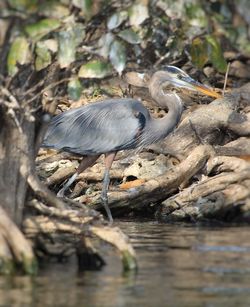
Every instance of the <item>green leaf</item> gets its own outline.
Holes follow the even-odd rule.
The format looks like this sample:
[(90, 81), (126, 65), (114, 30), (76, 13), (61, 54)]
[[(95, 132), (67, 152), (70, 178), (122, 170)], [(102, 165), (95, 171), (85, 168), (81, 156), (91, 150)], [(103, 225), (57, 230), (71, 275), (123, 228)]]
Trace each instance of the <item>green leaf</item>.
[(45, 46), (45, 47), (53, 53), (57, 52), (58, 50), (58, 43), (56, 39), (47, 39), (39, 42), (43, 43)]
[(18, 71), (17, 64), (18, 63), (22, 65), (26, 63), (30, 62), (31, 56), (29, 48), (29, 44), (26, 38), (22, 37), (17, 37), (13, 42), (10, 48), (10, 50), (8, 54), (7, 63), (7, 67), (9, 75), (13, 76)]
[(8, 4), (13, 8), (16, 10), (23, 11), (33, 12), (34, 11), (37, 9), (37, 4), (38, 0), (8, 0)]
[(201, 5), (197, 3), (188, 3), (186, 6), (186, 12), (188, 19), (189, 24), (193, 26), (202, 28), (207, 27), (208, 21), (208, 17), (207, 17), (205, 12)]
[(59, 50), (58, 53), (58, 60), (61, 68), (63, 68), (68, 67), (74, 60), (75, 62), (76, 45), (74, 32), (72, 31), (62, 31), (58, 33)]
[(73, 0), (72, 3), (75, 6), (82, 10), (82, 14), (83, 13), (85, 17), (89, 19), (91, 17), (92, 13), (93, 5), (93, 1), (91, 0)]
[(35, 52), (37, 56), (36, 55), (35, 63), (35, 67), (37, 71), (38, 71), (45, 68), (49, 65), (50, 65), (51, 61), (51, 54), (45, 42), (41, 41), (36, 44), (36, 47)]
[(68, 7), (65, 5), (61, 4), (56, 1), (43, 1), (45, 2), (40, 4), (42, 5), (39, 5), (39, 12), (42, 16), (59, 19), (70, 15), (70, 10), (68, 5)]
[(134, 44), (138, 44), (142, 41), (141, 40), (138, 34), (131, 29), (126, 29), (118, 33), (118, 36), (129, 43)]
[(124, 46), (120, 41), (116, 40), (111, 44), (109, 56), (111, 62), (113, 66), (119, 74), (120, 75), (124, 69), (126, 64), (126, 51)]
[(71, 99), (76, 100), (77, 100), (81, 97), (82, 89), (83, 89), (81, 84), (78, 78), (74, 78), (76, 79), (71, 80), (68, 84), (67, 92)]
[(129, 9), (129, 15), (130, 25), (134, 26), (138, 26), (146, 20), (149, 16), (148, 10), (148, 6), (142, 3), (134, 3)]
[(108, 33), (103, 34), (98, 41), (98, 45), (97, 43), (98, 49), (98, 55), (99, 55), (104, 58), (107, 59), (109, 55), (110, 47), (110, 46), (114, 40), (114, 35), (110, 32), (106, 32)]
[(58, 60), (61, 68), (63, 68), (68, 67), (71, 63), (75, 61), (76, 52), (76, 48), (82, 41), (85, 35), (85, 32), (82, 24), (73, 24), (71, 27), (64, 31), (59, 32), (58, 35), (58, 45), (59, 43)]
[(49, 33), (60, 27), (61, 24), (59, 20), (46, 18), (46, 19), (41, 20), (38, 22), (34, 24), (28, 25), (25, 28), (26, 33), (33, 39), (38, 40)]
[(82, 44), (82, 42), (84, 38), (86, 33), (85, 32), (85, 28), (83, 24), (79, 23), (74, 23), (72, 27), (73, 29), (75, 42), (77, 47), (81, 42)]
[(227, 63), (223, 55), (223, 53), (221, 47), (219, 43), (215, 37), (211, 35), (206, 35), (205, 38), (208, 45), (208, 55), (210, 60), (213, 65), (219, 72), (224, 73), (226, 72), (227, 67)]
[(200, 69), (202, 69), (207, 62), (208, 61), (208, 57), (207, 46), (201, 38), (195, 38), (192, 42), (190, 54), (191, 54), (191, 58), (193, 63)]
[(81, 66), (79, 72), (78, 71), (78, 76), (81, 78), (103, 78), (111, 74), (112, 73), (112, 69), (110, 64), (106, 62), (103, 62), (99, 60), (93, 60)]
[(120, 26), (122, 22), (126, 20), (128, 16), (128, 13), (125, 11), (120, 11), (115, 13), (109, 18), (107, 22), (107, 26), (109, 30), (112, 30)]

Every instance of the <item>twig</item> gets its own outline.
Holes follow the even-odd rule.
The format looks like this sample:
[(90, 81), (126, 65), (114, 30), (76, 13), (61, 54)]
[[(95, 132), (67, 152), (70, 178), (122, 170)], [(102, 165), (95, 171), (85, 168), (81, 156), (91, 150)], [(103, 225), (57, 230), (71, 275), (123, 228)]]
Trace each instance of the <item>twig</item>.
[(19, 121), (17, 118), (16, 114), (13, 109), (14, 108), (9, 108), (7, 112), (7, 113), (14, 121), (17, 127), (19, 132), (22, 134), (23, 134), (23, 130)]
[(63, 79), (58, 81), (51, 84), (47, 86), (38, 93), (35, 95), (30, 99), (26, 101), (26, 105), (30, 103), (40, 96), (41, 95), (48, 90), (58, 85), (67, 81), (70, 81), (74, 79), (72, 78), (65, 78)]
[(18, 101), (10, 91), (5, 87), (2, 87), (1, 85), (0, 89), (1, 93), (6, 96), (7, 96), (10, 102), (10, 103), (7, 104), (9, 105), (5, 105), (12, 108), (20, 108)]
[(14, 110), (19, 109), (20, 109), (20, 106), (18, 101), (12, 93), (5, 87), (1, 86), (0, 88), (0, 92), (5, 96), (7, 97), (9, 101), (3, 100), (1, 100), (4, 105), (6, 106), (7, 110), (7, 115), (9, 115), (14, 121), (20, 133), (23, 133), (23, 131), (20, 123), (18, 119)]
[(224, 84), (222, 94), (223, 97), (225, 95), (226, 85), (227, 85), (228, 75), (230, 67), (230, 61), (227, 66), (227, 70), (226, 71)]
[(37, 88), (43, 85), (44, 83), (44, 79), (41, 80), (36, 84), (29, 89), (24, 93), (24, 97), (29, 94), (32, 93), (37, 90)]

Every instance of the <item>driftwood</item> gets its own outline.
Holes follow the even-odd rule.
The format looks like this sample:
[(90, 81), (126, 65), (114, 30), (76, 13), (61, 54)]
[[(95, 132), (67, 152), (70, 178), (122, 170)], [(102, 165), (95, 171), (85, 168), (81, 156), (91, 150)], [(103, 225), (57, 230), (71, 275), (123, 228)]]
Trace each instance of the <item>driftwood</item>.
[(175, 153), (180, 155), (183, 157), (187, 156), (192, 149), (202, 142), (204, 144), (218, 145), (225, 144), (228, 142), (227, 138), (230, 133), (234, 133), (240, 136), (250, 136), (250, 120), (247, 115), (236, 112), (236, 109), (239, 104), (239, 96), (235, 94), (214, 101), (208, 105), (199, 105), (197, 109), (187, 115), (180, 124), (178, 128), (168, 137), (162, 145), (161, 151), (164, 153)]
[[(250, 201), (250, 163), (238, 158), (220, 156), (209, 159), (207, 163), (207, 174), (210, 174), (215, 171), (220, 173), (212, 177), (208, 177), (189, 187), (163, 202), (157, 214), (162, 219), (166, 220), (190, 218), (194, 219), (213, 218), (226, 220), (225, 216), (231, 211), (235, 212), (236, 208), (238, 209)], [(240, 213), (234, 216), (237, 219)], [(235, 219), (231, 214), (230, 219)]]
[[(203, 168), (207, 160), (213, 151), (210, 146), (199, 145), (201, 146), (196, 147), (190, 155), (178, 165), (163, 175), (147, 181), (140, 187), (131, 188), (128, 190), (111, 191), (109, 194), (109, 205), (114, 215), (121, 214), (121, 212), (135, 210), (141, 210), (149, 205), (160, 201), (177, 191), (179, 187), (182, 183), (187, 181)], [(96, 209), (102, 208), (102, 207), (98, 194), (89, 203), (90, 206)]]
[(241, 137), (237, 139), (228, 143), (223, 146), (215, 146), (214, 148), (217, 155), (230, 156), (241, 156), (247, 158), (249, 155), (250, 157), (250, 138), (245, 137)]

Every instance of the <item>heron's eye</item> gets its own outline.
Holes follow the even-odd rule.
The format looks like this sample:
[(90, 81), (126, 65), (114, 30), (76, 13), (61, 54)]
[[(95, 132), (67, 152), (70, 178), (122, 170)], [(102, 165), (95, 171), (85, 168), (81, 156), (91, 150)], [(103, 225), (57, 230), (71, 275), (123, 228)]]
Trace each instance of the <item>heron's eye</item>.
[(165, 68), (167, 72), (168, 71), (170, 73), (174, 74), (178, 73), (178, 69), (179, 70), (177, 67), (173, 66), (168, 66)]
[(177, 77), (178, 79), (182, 80), (183, 79), (183, 75), (182, 74), (178, 74)]

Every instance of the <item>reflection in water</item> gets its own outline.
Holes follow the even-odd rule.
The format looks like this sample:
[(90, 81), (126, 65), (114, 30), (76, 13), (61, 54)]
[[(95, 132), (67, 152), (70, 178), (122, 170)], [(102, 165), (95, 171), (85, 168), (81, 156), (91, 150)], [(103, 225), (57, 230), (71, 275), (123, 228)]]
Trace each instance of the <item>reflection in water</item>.
[(39, 277), (34, 278), (26, 277), (0, 277), (0, 306), (99, 306), (228, 306), (250, 306), (250, 250), (249, 227), (229, 227), (225, 228), (211, 227), (201, 227), (190, 225), (169, 225), (152, 222), (118, 222), (117, 224), (129, 235), (136, 250), (139, 262), (139, 270), (137, 274), (122, 274), (120, 261), (109, 246), (105, 247), (107, 266), (100, 272), (86, 272), (78, 275), (73, 258), (70, 263), (49, 264), (42, 270)]

